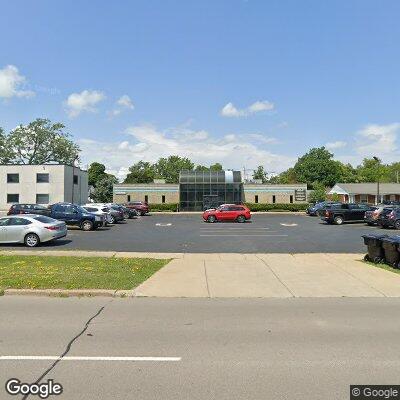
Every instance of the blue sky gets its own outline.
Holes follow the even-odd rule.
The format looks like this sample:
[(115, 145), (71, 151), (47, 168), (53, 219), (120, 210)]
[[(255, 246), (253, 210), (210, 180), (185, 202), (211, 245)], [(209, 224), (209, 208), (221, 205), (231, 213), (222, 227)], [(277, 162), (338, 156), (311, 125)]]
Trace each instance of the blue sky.
[(269, 171), (278, 172), (286, 168), (311, 147), (328, 144), (338, 159), (356, 164), (365, 156), (378, 155), (388, 162), (400, 159), (397, 141), (400, 130), (400, 27), (398, 20), (400, 5), (399, 1), (288, 1), (250, 0), (170, 1), (166, 0), (74, 2), (73, 1), (2, 2), (2, 23), (0, 27), (0, 126), (8, 130), (39, 117), (63, 122), (83, 149), (82, 162), (101, 161), (121, 178), (132, 163), (142, 159), (154, 161), (161, 156), (176, 154), (189, 157), (198, 163), (207, 164), (220, 161), (227, 168), (253, 168), (261, 164)]

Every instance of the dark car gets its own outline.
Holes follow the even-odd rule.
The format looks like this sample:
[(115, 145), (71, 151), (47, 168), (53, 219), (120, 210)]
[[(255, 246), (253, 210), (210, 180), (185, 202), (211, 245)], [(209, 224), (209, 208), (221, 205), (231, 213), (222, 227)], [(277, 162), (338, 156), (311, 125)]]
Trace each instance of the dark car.
[(124, 204), (124, 206), (131, 209), (135, 209), (139, 214), (143, 216), (144, 215), (148, 213), (149, 213), (150, 209), (148, 204), (147, 202), (139, 201), (134, 201), (132, 202), (128, 202)]
[(138, 216), (138, 214), (137, 210), (133, 208), (129, 208), (121, 204), (117, 204), (117, 206), (121, 207), (125, 219), (132, 219)]
[(395, 206), (387, 205), (375, 205), (377, 206), (372, 206), (371, 209), (365, 212), (364, 220), (367, 224), (371, 226), (373, 225), (377, 225), (381, 214), (385, 209), (387, 210), (391, 209), (391, 210), (395, 208)]
[(50, 206), (50, 217), (56, 219), (60, 221), (64, 221), (67, 225), (76, 226), (85, 231), (93, 230), (104, 225), (105, 221), (104, 216), (96, 215), (87, 211), (82, 207), (78, 205), (70, 203), (57, 203)]
[(371, 206), (361, 203), (342, 203), (340, 204), (333, 204), (319, 211), (320, 218), (329, 224), (333, 224), (340, 225), (346, 222), (364, 222), (365, 212), (370, 210)]
[(306, 213), (311, 216), (316, 216), (318, 215), (318, 211), (329, 205), (334, 204), (340, 204), (340, 203), (329, 201), (324, 201), (320, 202), (315, 203), (317, 204), (311, 205), (306, 209)]
[(13, 204), (10, 208), (7, 214), (8, 215), (25, 214), (29, 214), (44, 215), (49, 216), (50, 214), (50, 209), (47, 207), (42, 205), (36, 204)]
[(383, 228), (393, 227), (398, 230), (400, 230), (400, 207), (385, 207), (381, 213), (378, 220), (378, 225), (382, 227)]

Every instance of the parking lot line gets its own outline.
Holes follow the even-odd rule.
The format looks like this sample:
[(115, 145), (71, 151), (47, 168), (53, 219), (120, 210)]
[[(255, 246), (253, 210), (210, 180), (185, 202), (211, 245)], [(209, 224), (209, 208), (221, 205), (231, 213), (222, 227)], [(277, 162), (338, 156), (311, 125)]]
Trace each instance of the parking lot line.
[(50, 360), (57, 360), (61, 359), (64, 361), (151, 361), (155, 362), (159, 361), (166, 362), (172, 362), (181, 361), (181, 357), (134, 357), (112, 356), (106, 356), (102, 357), (98, 356), (68, 356), (60, 358), (59, 356), (0, 356), (0, 361), (27, 361)]
[(201, 234), (200, 237), (210, 237), (214, 236), (221, 237), (233, 237), (238, 236), (242, 237), (247, 236), (269, 237), (287, 237), (290, 235), (278, 234), (235, 234), (227, 233), (225, 234), (209, 234), (205, 235)]

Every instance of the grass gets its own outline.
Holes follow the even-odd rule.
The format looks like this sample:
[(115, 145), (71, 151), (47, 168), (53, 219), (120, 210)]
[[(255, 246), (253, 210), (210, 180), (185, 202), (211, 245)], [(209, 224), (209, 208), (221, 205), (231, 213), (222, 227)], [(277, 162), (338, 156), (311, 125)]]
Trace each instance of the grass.
[(387, 264), (381, 263), (374, 263), (370, 261), (362, 261), (365, 263), (371, 266), (380, 268), (397, 274), (400, 274), (400, 269), (394, 268), (391, 266)]
[(4, 290), (8, 288), (21, 289), (97, 289), (130, 290), (142, 283), (170, 261), (163, 259), (117, 258), (89, 257), (76, 257), (70, 256), (66, 257), (46, 256), (0, 255), (0, 288)]

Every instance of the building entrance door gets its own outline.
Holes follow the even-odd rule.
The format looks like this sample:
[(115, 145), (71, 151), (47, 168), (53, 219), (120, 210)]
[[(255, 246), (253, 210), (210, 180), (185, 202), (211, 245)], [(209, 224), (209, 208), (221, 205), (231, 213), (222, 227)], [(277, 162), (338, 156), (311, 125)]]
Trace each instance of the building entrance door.
[(203, 198), (203, 208), (204, 210), (212, 208), (217, 208), (219, 205), (220, 204), (219, 197), (218, 195), (204, 195)]

